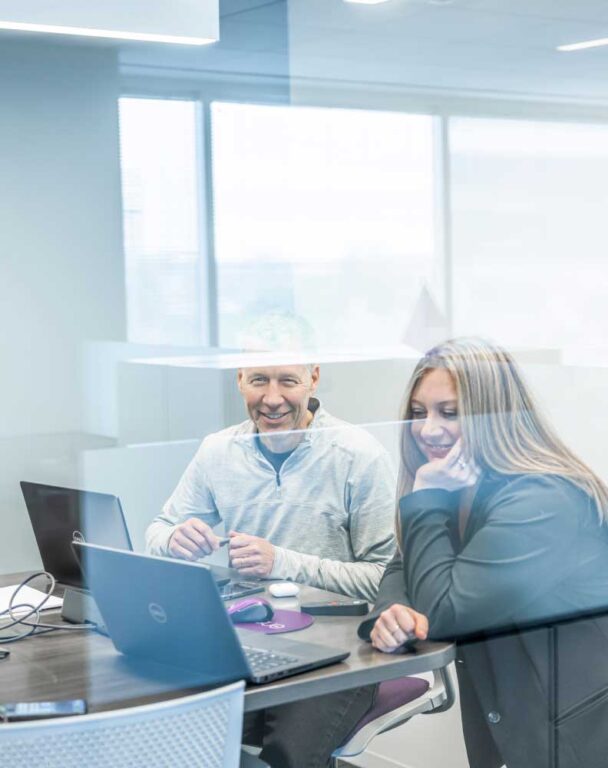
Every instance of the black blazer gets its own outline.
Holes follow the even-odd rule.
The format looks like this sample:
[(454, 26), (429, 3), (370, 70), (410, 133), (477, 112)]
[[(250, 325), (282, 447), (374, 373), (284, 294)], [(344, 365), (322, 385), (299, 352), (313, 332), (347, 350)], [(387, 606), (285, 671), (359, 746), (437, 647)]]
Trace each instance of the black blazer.
[(504, 762), (508, 768), (606, 768), (608, 764), (608, 526), (599, 524), (597, 512), (589, 497), (571, 483), (559, 477), (534, 475), (504, 476), (486, 474), (480, 485), (461, 541), (458, 531), (459, 494), (434, 489), (414, 492), (401, 499), (402, 550), (387, 567), (373, 612), (359, 627), (359, 636), (367, 638), (380, 611), (396, 602), (409, 605), (429, 618), (431, 639), (454, 638), (458, 640), (458, 672), (464, 732), (471, 768), (499, 768)]

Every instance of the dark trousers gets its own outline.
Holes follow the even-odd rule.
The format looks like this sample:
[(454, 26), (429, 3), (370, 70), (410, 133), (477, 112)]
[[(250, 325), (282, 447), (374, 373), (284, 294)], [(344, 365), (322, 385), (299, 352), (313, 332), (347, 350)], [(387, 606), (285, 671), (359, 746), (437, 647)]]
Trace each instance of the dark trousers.
[(262, 747), (260, 758), (273, 768), (326, 768), (329, 764), (332, 752), (345, 742), (357, 723), (367, 712), (373, 704), (376, 686), (367, 686), (359, 688), (295, 702), (278, 707), (247, 714), (244, 721), (243, 743)]

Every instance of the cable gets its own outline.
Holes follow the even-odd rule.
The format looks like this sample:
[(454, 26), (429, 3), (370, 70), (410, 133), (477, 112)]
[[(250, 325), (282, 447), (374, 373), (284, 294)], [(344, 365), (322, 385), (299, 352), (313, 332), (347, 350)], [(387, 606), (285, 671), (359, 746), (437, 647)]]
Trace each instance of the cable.
[[(0, 643), (6, 644), (18, 641), (31, 636), (45, 634), (56, 631), (64, 631), (94, 629), (96, 625), (88, 623), (68, 625), (46, 624), (41, 621), (40, 612), (51, 596), (56, 586), (56, 581), (52, 574), (46, 571), (39, 571), (27, 577), (17, 586), (10, 598), (8, 608), (0, 612), (0, 618), (9, 615), (10, 621), (0, 627)], [(15, 603), (19, 593), (25, 586), (38, 577), (45, 577), (48, 581), (48, 589), (37, 606), (30, 603)], [(19, 634), (3, 637), (1, 633), (14, 627), (25, 628)], [(24, 614), (16, 614), (18, 609), (30, 609)]]

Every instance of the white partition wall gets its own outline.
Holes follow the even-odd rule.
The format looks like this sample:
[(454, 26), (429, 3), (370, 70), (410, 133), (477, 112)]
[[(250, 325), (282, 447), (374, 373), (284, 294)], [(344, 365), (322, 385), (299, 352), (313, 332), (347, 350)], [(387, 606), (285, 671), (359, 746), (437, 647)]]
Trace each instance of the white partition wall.
[(118, 67), (116, 50), (100, 48), (93, 49), (2, 39), (0, 46), (0, 221), (0, 466), (0, 515), (3, 521), (0, 542), (0, 571), (20, 571), (40, 563), (18, 484), (22, 478), (60, 484), (75, 484), (77, 454), (82, 446), (104, 444), (102, 439), (84, 434), (81, 403), (82, 346), (90, 338), (123, 339), (125, 328), (124, 290), (120, 206), (120, 172), (117, 129)]
[[(238, 366), (247, 364), (245, 359), (235, 355), (218, 353), (210, 355), (125, 361), (118, 365), (118, 435), (120, 444), (178, 440), (202, 436), (245, 419), (246, 413), (236, 382)], [(367, 423), (393, 421), (398, 418), (402, 392), (416, 361), (416, 352), (405, 348), (370, 353), (369, 359), (363, 351), (341, 353), (324, 353), (319, 357), (321, 374), (318, 394), (324, 405), (333, 415), (354, 423)]]
[(145, 531), (154, 516), (160, 513), (162, 506), (172, 492), (199, 445), (199, 440), (184, 441), (122, 447), (83, 452), (80, 459), (79, 484), (82, 488), (119, 495), (134, 548), (143, 552)]

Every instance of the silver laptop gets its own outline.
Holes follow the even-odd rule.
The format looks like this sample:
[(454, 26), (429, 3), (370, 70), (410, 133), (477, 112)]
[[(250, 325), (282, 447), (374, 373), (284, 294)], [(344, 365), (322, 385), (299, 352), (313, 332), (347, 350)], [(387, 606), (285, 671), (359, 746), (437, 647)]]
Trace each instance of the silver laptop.
[(153, 557), (74, 541), (73, 546), (88, 584), (103, 618), (108, 633), (116, 649), (128, 656), (195, 671), (204, 684), (218, 684), (242, 678), (260, 684), (345, 660), (350, 653), (343, 650), (276, 636), (235, 629), (223, 603), (212, 574), (203, 566), (179, 560)]

